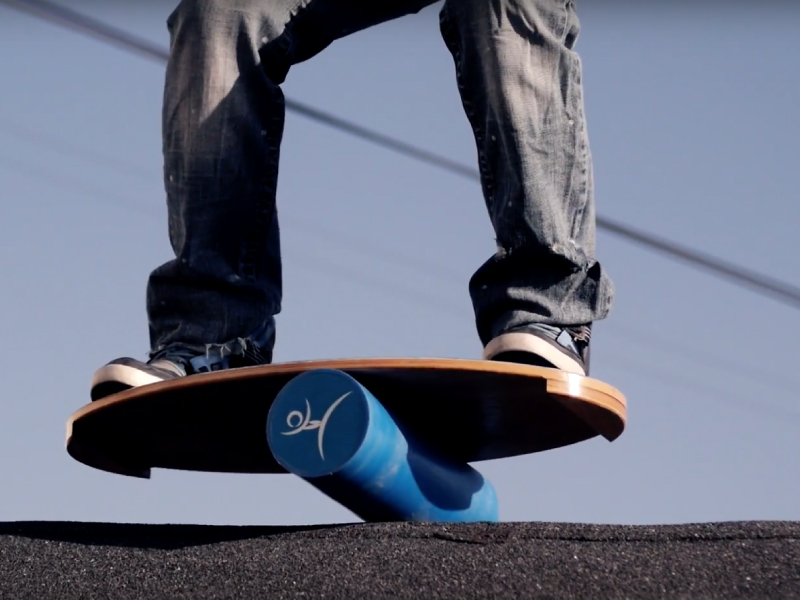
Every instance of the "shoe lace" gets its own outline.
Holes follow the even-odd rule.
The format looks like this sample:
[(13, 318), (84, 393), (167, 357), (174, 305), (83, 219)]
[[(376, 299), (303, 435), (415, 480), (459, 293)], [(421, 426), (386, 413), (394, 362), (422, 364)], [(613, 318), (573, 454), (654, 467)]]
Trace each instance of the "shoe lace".
[(236, 366), (247, 366), (263, 364), (271, 360), (271, 353), (264, 353), (258, 345), (250, 343), (243, 350), (242, 355), (211, 356), (204, 354), (200, 354), (188, 348), (181, 346), (167, 346), (152, 356), (149, 362), (166, 361), (179, 365), (187, 375), (197, 373), (220, 370), (226, 368)]
[(584, 344), (588, 344), (591, 339), (591, 326), (582, 325), (580, 326), (571, 326), (565, 328), (569, 333), (572, 338), (575, 342), (581, 342)]

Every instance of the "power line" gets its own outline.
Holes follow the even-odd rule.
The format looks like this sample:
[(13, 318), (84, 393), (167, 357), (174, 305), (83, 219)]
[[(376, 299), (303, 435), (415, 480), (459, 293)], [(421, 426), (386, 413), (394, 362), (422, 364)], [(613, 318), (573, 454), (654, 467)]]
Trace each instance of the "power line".
[(655, 251), (670, 255), (674, 259), (682, 261), (748, 288), (778, 300), (796, 308), (800, 308), (800, 288), (779, 280), (703, 253), (650, 234), (646, 234), (628, 226), (598, 217), (598, 226), (627, 239)]
[[(358, 269), (316, 257), (299, 250), (291, 250), (287, 255), (287, 259), (308, 269), (346, 279), (352, 282), (379, 290), (393, 297), (404, 296), (416, 305), (427, 305), (432, 311), (452, 315), (461, 310), (458, 303), (401, 283), (391, 282)], [(22, 173), (40, 183), (45, 183), (59, 189), (72, 188), (84, 197), (93, 199), (103, 204), (131, 210), (151, 218), (157, 218), (157, 213), (151, 206), (136, 201), (129, 196), (88, 184), (73, 176), (32, 166), (19, 158), (0, 154), (0, 169), (7, 168), (15, 173)], [(347, 245), (362, 251), (366, 247), (370, 256), (413, 269), (438, 279), (445, 277), (456, 280), (457, 274), (443, 266), (425, 263), (376, 245), (368, 245), (364, 240), (356, 241), (339, 235), (334, 231), (304, 220), (297, 229), (304, 230), (314, 235), (322, 233), (338, 244)], [(52, 136), (33, 136), (34, 144), (59, 152), (85, 156), (95, 162), (99, 156), (88, 149), (66, 142), (50, 145), (50, 143), (60, 141)], [(108, 160), (104, 166), (119, 169), (125, 166), (121, 161)], [(3, 122), (0, 118), (0, 133), (3, 133)], [(135, 167), (125, 171), (135, 172)]]
[[(659, 337), (652, 331), (645, 333), (617, 322), (613, 327), (615, 334), (646, 345), (666, 350), (685, 359), (699, 360), (706, 365), (744, 376), (762, 385), (768, 385), (792, 394), (798, 382), (786, 374), (772, 371), (756, 364), (746, 364), (721, 357), (690, 345)], [(464, 276), (444, 265), (421, 260), (362, 239), (344, 235), (313, 220), (292, 216), (290, 220), (294, 230), (316, 238), (324, 237), (334, 243), (351, 249), (362, 255), (366, 253), (373, 258), (402, 266), (433, 277), (438, 281), (449, 280), (460, 285)], [(118, 171), (146, 183), (149, 177), (148, 170), (124, 160), (57, 136), (11, 123), (0, 115), (0, 134), (9, 134), (36, 146), (65, 156), (86, 158), (94, 164)], [(420, 302), (426, 303), (432, 308), (435, 303), (441, 311), (451, 314), (460, 310), (456, 303), (444, 301), (437, 296), (381, 279), (358, 269), (348, 268), (338, 263), (300, 256), (295, 249), (289, 256), (291, 261), (309, 269), (339, 277), (360, 285), (376, 288)], [(155, 217), (155, 211), (149, 210), (149, 206), (113, 191), (104, 191), (73, 178), (34, 168), (23, 162), (0, 155), (0, 168), (12, 164), (15, 171), (22, 171), (60, 187), (71, 187), (98, 199), (141, 211)]]
[(110, 155), (108, 152), (94, 149), (74, 143), (63, 138), (37, 129), (31, 128), (0, 115), (0, 134), (4, 134), (29, 143), (54, 151), (71, 158), (80, 157), (90, 160), (93, 164), (108, 167), (118, 172), (135, 178), (146, 183), (152, 175), (153, 171)]
[(116, 28), (46, 0), (0, 0), (0, 4), (4, 4), (34, 16), (82, 33), (119, 47), (124, 50), (136, 53), (163, 63), (169, 59), (169, 51), (149, 41)]
[[(716, 369), (726, 374), (726, 380), (730, 381), (731, 376), (750, 380), (762, 387), (767, 386), (786, 393), (792, 400), (800, 387), (800, 380), (797, 379), (796, 374), (767, 368), (765, 364), (750, 361), (746, 363), (710, 351), (705, 347), (699, 348), (695, 345), (672, 339), (656, 334), (652, 326), (646, 332), (616, 321), (610, 326), (613, 335), (627, 338), (630, 342), (659, 350), (695, 365), (702, 364), (710, 378), (709, 369)], [(763, 404), (769, 404), (770, 400), (761, 396), (758, 401)], [(651, 359), (648, 364), (661, 364), (658, 360)], [(634, 350), (631, 355), (638, 355)], [(782, 406), (783, 402), (776, 404)]]
[[(369, 256), (397, 264), (399, 266), (417, 271), (440, 282), (445, 280), (458, 285), (463, 285), (464, 276), (453, 269), (427, 259), (423, 260), (371, 242), (366, 239), (349, 233), (345, 236), (341, 232), (321, 224), (315, 220), (296, 215), (280, 217), (296, 231), (307, 234), (315, 239), (324, 238), (358, 253), (366, 252)], [(91, 161), (95, 166), (100, 165), (132, 177), (146, 185), (152, 174), (146, 169), (114, 157), (105, 152), (99, 152), (64, 139), (57, 136), (12, 123), (0, 116), (0, 135), (10, 135), (38, 147), (70, 157), (82, 157)], [(106, 195), (108, 200), (116, 204), (128, 202), (119, 194), (106, 192), (99, 194), (96, 190), (75, 180), (75, 186), (94, 196)], [(131, 207), (141, 211), (153, 212), (148, 210), (149, 206), (141, 202), (129, 201)], [(13, 158), (0, 157), (5, 162), (17, 163)], [(25, 166), (20, 166), (24, 170), (30, 170)]]
[[(396, 297), (405, 296), (417, 306), (427, 305), (427, 308), (438, 313), (445, 312), (450, 316), (460, 311), (457, 303), (443, 299), (408, 286), (392, 283), (355, 268), (349, 268), (331, 261), (321, 262), (319, 258), (292, 251), (290, 261), (297, 266), (350, 281)], [(760, 402), (754, 403), (741, 396), (734, 397), (729, 393), (686, 377), (682, 374), (669, 373), (661, 369), (654, 369), (652, 364), (632, 362), (629, 356), (613, 352), (615, 359), (634, 367), (639, 372), (649, 372), (651, 377), (656, 377), (672, 385), (682, 385), (686, 388), (708, 393), (713, 400), (720, 402), (727, 400), (743, 408), (755, 410), (761, 416), (796, 419), (799, 415), (781, 405)], [(114, 194), (96, 187), (86, 185), (76, 178), (32, 167), (23, 161), (11, 160), (4, 155), (0, 161), (0, 169), (11, 163), (16, 173), (25, 173), (38, 182), (52, 185), (62, 190), (67, 186), (79, 190), (84, 197), (93, 197), (105, 205), (111, 197), (120, 208), (134, 209), (152, 218), (156, 216), (154, 211), (124, 195)], [(793, 389), (778, 386), (773, 374), (753, 369), (753, 365), (743, 365), (733, 361), (726, 361), (707, 352), (698, 352), (695, 348), (656, 338), (652, 333), (646, 335), (631, 329), (617, 325), (617, 334), (656, 347), (660, 346), (683, 357), (689, 352), (693, 352), (699, 359), (707, 362), (723, 360), (729, 366), (761, 383), (791, 393)]]
[[(432, 311), (449, 315), (455, 314), (460, 310), (459, 303), (396, 281), (387, 281), (368, 272), (318, 257), (314, 258), (300, 250), (292, 249), (284, 254), (287, 260), (308, 269), (339, 277), (368, 287), (372, 287), (394, 297), (403, 296), (416, 305), (427, 305)], [(59, 189), (70, 188), (78, 192), (85, 198), (91, 198), (105, 205), (133, 210), (150, 218), (155, 218), (159, 215), (152, 207), (115, 191), (108, 191), (82, 181), (78, 178), (51, 170), (47, 171), (27, 164), (24, 160), (0, 154), (0, 169), (9, 168), (16, 173), (23, 173), (35, 181), (46, 183)], [(425, 272), (424, 266), (403, 256), (371, 244), (367, 254), (376, 258), (392, 261), (399, 265)], [(330, 230), (322, 229), (334, 242), (347, 245), (349, 241)], [(438, 270), (428, 270), (428, 275), (438, 278), (443, 276)], [(366, 244), (362, 244), (359, 249), (363, 250)]]
[[(673, 242), (598, 215), (597, 220), (598, 228), (633, 243), (700, 269), (736, 284), (794, 307), (800, 309), (800, 287), (793, 285)], [(4, 4), (32, 15), (83, 33), (131, 52), (136, 53), (163, 63), (169, 58), (169, 52), (156, 44), (46, 0), (0, 0), (0, 4)], [(286, 99), (287, 110), (297, 113), (315, 121), (412, 158), (474, 181), (480, 181), (479, 172), (473, 168), (335, 116), (297, 101)]]
[(634, 371), (641, 374), (646, 374), (650, 381), (659, 380), (663, 385), (697, 391), (704, 398), (722, 405), (734, 406), (757, 414), (762, 417), (774, 419), (785, 425), (800, 426), (800, 414), (784, 405), (780, 405), (772, 403), (764, 403), (749, 396), (745, 396), (737, 391), (733, 393), (692, 377), (687, 377), (684, 372), (671, 372), (659, 367), (657, 363), (632, 359), (630, 354), (623, 354), (615, 352), (608, 352), (609, 356), (613, 356), (614, 360), (627, 367), (625, 371)]

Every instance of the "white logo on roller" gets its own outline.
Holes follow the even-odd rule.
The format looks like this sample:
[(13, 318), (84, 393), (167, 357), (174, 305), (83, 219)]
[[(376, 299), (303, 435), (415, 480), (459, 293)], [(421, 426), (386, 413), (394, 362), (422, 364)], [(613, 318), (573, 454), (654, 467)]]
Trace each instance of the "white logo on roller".
[(311, 410), (309, 401), (306, 398), (306, 410), (305, 415), (299, 410), (292, 411), (287, 415), (286, 422), (291, 429), (290, 431), (282, 432), (282, 435), (295, 435), (304, 431), (310, 431), (318, 429), (318, 448), (322, 459), (325, 460), (323, 449), (323, 443), (325, 428), (330, 418), (334, 411), (343, 400), (353, 392), (347, 392), (336, 400), (327, 410), (321, 420), (311, 420)]

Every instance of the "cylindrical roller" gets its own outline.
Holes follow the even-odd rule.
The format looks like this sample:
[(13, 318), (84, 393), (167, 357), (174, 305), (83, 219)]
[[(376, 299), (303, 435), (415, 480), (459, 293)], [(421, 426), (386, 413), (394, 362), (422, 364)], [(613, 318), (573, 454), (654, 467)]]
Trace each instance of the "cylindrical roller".
[[(469, 465), (456, 463), (437, 456), (425, 448), (424, 442), (403, 431), (377, 399), (355, 379), (342, 371), (322, 369), (307, 372), (295, 377), (281, 390), (270, 409), (267, 421), (267, 441), (276, 459), (287, 471), (304, 479), (366, 521), (498, 521), (498, 503), (494, 487)], [(442, 432), (442, 435), (458, 435), (458, 432)]]

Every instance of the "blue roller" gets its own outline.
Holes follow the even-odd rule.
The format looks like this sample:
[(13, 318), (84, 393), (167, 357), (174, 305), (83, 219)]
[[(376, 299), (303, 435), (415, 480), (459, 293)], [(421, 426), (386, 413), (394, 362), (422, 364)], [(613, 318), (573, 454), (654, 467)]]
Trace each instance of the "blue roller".
[(436, 456), (403, 432), (376, 398), (350, 375), (338, 370), (321, 369), (304, 373), (291, 380), (276, 397), (267, 419), (267, 440), (276, 460), (289, 472), (301, 477), (366, 521), (498, 521), (498, 503), (494, 487), (469, 465), (452, 462)]

